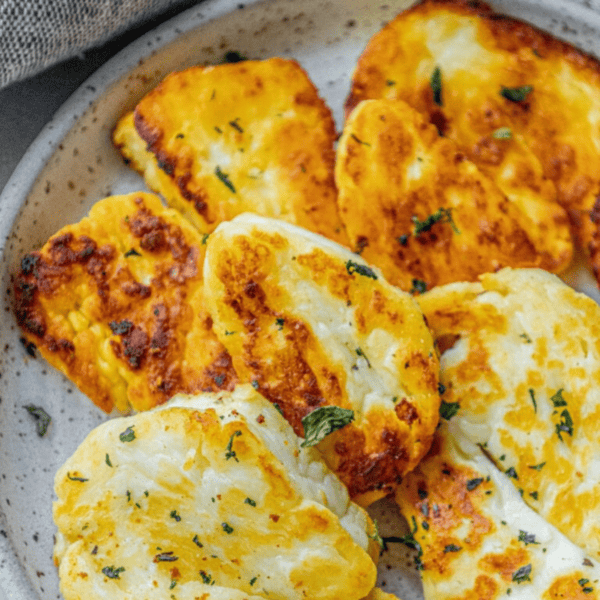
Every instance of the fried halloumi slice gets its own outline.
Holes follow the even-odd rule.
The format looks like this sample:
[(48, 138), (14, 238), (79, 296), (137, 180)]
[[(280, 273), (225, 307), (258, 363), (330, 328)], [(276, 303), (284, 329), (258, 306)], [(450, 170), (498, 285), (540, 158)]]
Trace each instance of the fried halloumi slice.
[(600, 308), (596, 302), (564, 284), (554, 276), (541, 270), (506, 270), (482, 276), (480, 283), (461, 283), (438, 287), (418, 299), (442, 354), (440, 378), (446, 389), (442, 397), (442, 412), (473, 442), (482, 444), (501, 470), (506, 472), (523, 494), (524, 500), (571, 540), (596, 559), (600, 558), (600, 478), (597, 425), (600, 414)]
[[(439, 416), (438, 363), (431, 337), (415, 301), (407, 294), (387, 283), (378, 271), (371, 269), (355, 254), (322, 237), (283, 222), (247, 214), (221, 225), (210, 237), (205, 262), (205, 295), (215, 332), (230, 353), (240, 381), (252, 383), (270, 401), (277, 404), (298, 435), (315, 440), (302, 419), (312, 414), (310, 427), (335, 430), (318, 444), (327, 462), (348, 487), (352, 498), (365, 505), (391, 492), (405, 473), (414, 467), (427, 450)], [(339, 428), (352, 412), (354, 420)]]
[(349, 112), (362, 100), (370, 98), (402, 99), (428, 116), (445, 135), (455, 140), (471, 160), (492, 177), (509, 197), (536, 197), (552, 199), (554, 193), (547, 185), (549, 179), (556, 187), (557, 199), (564, 206), (590, 210), (600, 189), (600, 68), (597, 60), (523, 22), (495, 14), (484, 3), (465, 0), (425, 0), (399, 15), (370, 40), (356, 67), (347, 107)]
[(212, 231), (220, 222), (246, 211), (283, 219), (307, 228), (342, 243), (346, 241), (337, 210), (333, 172), (335, 158), (334, 145), (336, 133), (332, 114), (297, 61), (274, 58), (263, 61), (249, 61), (205, 67), (194, 67), (171, 75), (139, 102), (134, 112), (123, 117), (114, 131), (113, 140), (123, 155), (144, 176), (150, 188), (162, 194), (170, 205), (178, 209), (203, 231)]
[(190, 393), (204, 390), (231, 389), (237, 380), (229, 356), (212, 332), (210, 316), (204, 308), (202, 273), (207, 234), (201, 234), (174, 210), (164, 208), (159, 198), (151, 194), (136, 193), (108, 198), (95, 204), (88, 216), (78, 223), (64, 227), (38, 251), (29, 253), (23, 259), (14, 283), (16, 316), (26, 338), (35, 344), (46, 359), (68, 377), (104, 411), (144, 410), (163, 402), (177, 392)]
[(59, 570), (62, 592), (66, 600), (85, 598), (166, 598), (173, 593), (178, 599), (209, 598), (268, 598), (272, 600), (362, 598), (374, 587), (379, 546), (374, 540), (374, 526), (365, 511), (349, 500), (347, 490), (327, 467), (316, 449), (301, 447), (300, 440), (274, 407), (249, 386), (239, 386), (232, 392), (208, 393), (190, 397), (178, 395), (165, 405), (134, 416), (109, 420), (94, 430), (56, 474), (53, 514), (58, 530), (54, 554)]
[(430, 454), (405, 478), (395, 495), (402, 513), (411, 525), (411, 535), (403, 540), (418, 551), (416, 559), (424, 586), (424, 600), (489, 600), (506, 597), (533, 600), (551, 600), (600, 598), (600, 566), (530, 508), (526, 504), (504, 474), (498, 471), (477, 446), (469, 443), (451, 423), (450, 427), (445, 423), (437, 433)]
[(338, 148), (336, 171), (340, 210), (351, 244), (367, 261), (380, 267), (388, 281), (409, 292), (417, 279), (422, 289), (454, 281), (475, 280), (479, 274), (508, 266), (542, 267), (551, 270), (562, 270), (570, 263), (573, 249), (567, 220), (559, 224), (552, 219), (528, 214), (509, 201), (496, 185), (459, 151), (453, 141), (440, 137), (435, 127), (407, 103), (397, 100), (365, 100), (353, 111), (346, 123)]

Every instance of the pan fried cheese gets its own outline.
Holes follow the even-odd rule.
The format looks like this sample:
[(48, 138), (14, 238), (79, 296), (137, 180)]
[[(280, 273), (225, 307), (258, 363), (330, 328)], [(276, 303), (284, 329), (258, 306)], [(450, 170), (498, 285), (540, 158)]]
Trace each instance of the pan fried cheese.
[(455, 281), (474, 280), (480, 273), (494, 271), (504, 266), (539, 266), (549, 270), (562, 270), (570, 263), (573, 249), (567, 219), (559, 223), (550, 216), (557, 210), (564, 212), (557, 204), (546, 201), (542, 208), (547, 214), (529, 214), (513, 203), (459, 151), (453, 141), (439, 136), (436, 128), (406, 103), (396, 100), (366, 100), (357, 106), (347, 121), (338, 148), (336, 171), (340, 210), (351, 244), (369, 262), (381, 268), (387, 280), (409, 292), (417, 279), (428, 287)]
[(194, 67), (171, 75), (139, 102), (133, 114), (125, 115), (118, 124), (113, 135), (114, 142), (131, 165), (144, 175), (150, 188), (162, 194), (171, 205), (179, 210), (203, 231), (212, 231), (220, 222), (246, 211), (286, 220), (317, 232), (344, 244), (346, 240), (337, 212), (335, 187), (333, 175), (336, 133), (332, 115), (306, 74), (296, 61), (273, 58), (262, 61), (249, 61), (205, 67)]
[(212, 332), (210, 316), (204, 308), (202, 273), (206, 238), (176, 212), (163, 207), (158, 197), (151, 194), (138, 193), (106, 199), (97, 203), (81, 222), (64, 227), (39, 250), (24, 256), (14, 284), (16, 316), (26, 338), (35, 344), (46, 359), (65, 374), (104, 411), (144, 410), (162, 403), (177, 392), (190, 393), (205, 390), (229, 389), (237, 382), (229, 356)]
[(575, 291), (550, 274), (540, 270), (505, 270), (493, 275), (483, 275), (479, 283), (458, 283), (439, 287), (419, 297), (419, 303), (441, 351), (441, 380), (446, 389), (442, 397), (442, 409), (465, 437), (484, 446), (499, 468), (507, 473), (527, 503), (594, 559), (600, 558), (600, 470), (597, 428), (600, 415), (600, 307), (591, 299)]
[(247, 214), (221, 225), (210, 237), (205, 262), (205, 293), (207, 305), (214, 322), (214, 331), (230, 353), (240, 381), (253, 384), (270, 401), (277, 404), (298, 435), (305, 436), (302, 420), (315, 410), (333, 406), (353, 412), (354, 421), (328, 435), (319, 445), (327, 462), (349, 488), (351, 497), (365, 505), (391, 492), (406, 472), (413, 468), (427, 450), (438, 419), (438, 361), (428, 329), (413, 298), (389, 284), (355, 254), (322, 237), (283, 222)]
[(417, 561), (424, 586), (424, 600), (490, 600), (498, 598), (514, 598), (522, 600), (579, 600), (600, 598), (600, 567), (579, 548), (527, 506), (506, 475), (498, 471), (477, 447), (466, 441), (452, 421), (438, 430), (430, 453), (413, 472), (407, 476), (396, 493), (396, 499), (402, 513), (411, 525), (411, 537), (405, 541), (417, 550)]
[(175, 598), (268, 598), (272, 600), (314, 600), (361, 599), (375, 586), (376, 568), (370, 554), (377, 558), (378, 545), (372, 538), (375, 528), (364, 510), (349, 501), (346, 489), (325, 465), (316, 449), (301, 447), (300, 441), (276, 409), (249, 386), (239, 386), (235, 391), (176, 398), (157, 409), (126, 418), (111, 419), (94, 430), (56, 474), (53, 514), (58, 530), (54, 556), (59, 568), (62, 595), (68, 600), (83, 598)]
[(465, 0), (426, 0), (399, 15), (372, 38), (358, 62), (347, 107), (349, 112), (362, 100), (369, 98), (403, 99), (428, 117), (447, 136), (456, 141), (469, 158), (494, 179), (508, 197), (527, 198), (535, 205), (535, 195), (550, 200), (555, 194), (548, 185), (548, 180), (555, 185), (558, 201), (565, 207), (590, 210), (600, 189), (600, 69), (596, 60), (525, 23), (495, 14), (484, 3)]

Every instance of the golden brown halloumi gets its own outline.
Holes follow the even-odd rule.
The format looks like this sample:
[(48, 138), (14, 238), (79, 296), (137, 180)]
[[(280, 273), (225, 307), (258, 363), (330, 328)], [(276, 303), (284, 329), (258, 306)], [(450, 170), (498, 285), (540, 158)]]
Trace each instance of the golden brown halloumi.
[(453, 141), (439, 136), (435, 127), (427, 122), (424, 116), (404, 102), (396, 100), (366, 100), (357, 106), (347, 121), (338, 148), (336, 171), (340, 210), (351, 244), (367, 261), (380, 267), (388, 281), (408, 291), (420, 282), (420, 291), (445, 282), (475, 280), (480, 273), (494, 271), (505, 266), (536, 266), (559, 271), (567, 266), (572, 256), (572, 245), (569, 227), (563, 210), (555, 203), (545, 202), (547, 213), (552, 215), (555, 209), (563, 213), (564, 221), (557, 221), (547, 215), (531, 215), (507, 199), (497, 186), (460, 152)]
[(441, 380), (446, 389), (442, 396), (442, 410), (464, 437), (482, 445), (501, 470), (507, 473), (528, 504), (596, 560), (600, 558), (600, 476), (597, 427), (600, 414), (600, 306), (590, 298), (573, 290), (551, 274), (540, 270), (506, 270), (482, 276), (480, 283), (457, 283), (437, 288), (417, 298), (441, 352)]
[(54, 556), (59, 568), (62, 593), (66, 600), (86, 598), (126, 599), (135, 598), (221, 599), (266, 598), (273, 600), (331, 600), (364, 598), (374, 586), (379, 545), (373, 540), (375, 528), (365, 511), (349, 500), (347, 490), (328, 468), (315, 448), (301, 448), (300, 440), (274, 407), (248, 385), (226, 392), (177, 397), (161, 407), (131, 417), (113, 419), (94, 429), (56, 474), (53, 514), (58, 528)]
[(316, 234), (283, 222), (247, 214), (219, 226), (209, 240), (205, 264), (205, 298), (214, 323), (214, 331), (230, 353), (240, 381), (250, 382), (269, 400), (278, 405), (298, 435), (306, 435), (302, 419), (317, 409), (334, 406), (353, 412), (354, 421), (328, 435), (319, 445), (329, 465), (348, 487), (352, 498), (364, 505), (391, 492), (406, 472), (413, 468), (428, 449), (438, 418), (438, 361), (428, 329), (413, 298), (387, 283), (378, 272), (368, 266), (355, 254)]
[(114, 142), (128, 161), (144, 175), (150, 188), (164, 196), (169, 204), (178, 209), (203, 231), (212, 231), (220, 222), (246, 211), (286, 220), (343, 243), (347, 242), (337, 213), (335, 184), (333, 176), (336, 132), (331, 112), (302, 68), (296, 61), (273, 58), (262, 61), (250, 61), (206, 67), (195, 67), (170, 75), (138, 103), (133, 114), (125, 115), (118, 124), (113, 135)]
[(396, 500), (412, 531), (403, 540), (417, 551), (416, 561), (423, 581), (425, 600), (490, 600), (502, 598), (514, 598), (532, 600), (582, 600), (600, 597), (600, 566), (524, 503), (518, 492), (484, 455), (481, 449), (456, 434), (458, 430), (444, 425), (436, 434), (430, 453), (413, 472), (407, 475), (396, 493)]
[(229, 389), (237, 382), (230, 358), (212, 331), (210, 317), (204, 308), (202, 272), (207, 234), (200, 233), (174, 210), (164, 208), (158, 197), (143, 192), (111, 198), (98, 202), (81, 222), (63, 228), (40, 249), (25, 256), (14, 283), (16, 316), (26, 338), (35, 344), (46, 359), (65, 374), (104, 411), (144, 410), (163, 402), (177, 392), (191, 393), (203, 390)]
[[(348, 112), (366, 98), (402, 99), (428, 116), (445, 135), (455, 140), (470, 159), (491, 175), (510, 197), (510, 188), (523, 195), (549, 192), (543, 190), (545, 177), (556, 185), (558, 202), (567, 207), (590, 210), (600, 189), (600, 67), (597, 60), (525, 23), (493, 13), (484, 2), (465, 0), (426, 0), (399, 15), (372, 38), (357, 64), (347, 105)], [(511, 152), (514, 142), (519, 146), (519, 152)], [(507, 134), (515, 139), (507, 145)]]

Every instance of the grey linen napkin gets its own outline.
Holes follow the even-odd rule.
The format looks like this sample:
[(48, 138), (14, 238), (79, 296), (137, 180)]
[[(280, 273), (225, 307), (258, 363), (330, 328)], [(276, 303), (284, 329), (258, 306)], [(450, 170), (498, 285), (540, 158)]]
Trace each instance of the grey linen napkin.
[(180, 4), (189, 6), (192, 2), (181, 0), (0, 0), (0, 88), (12, 82), (34, 74), (62, 60), (74, 57), (88, 49), (106, 42), (112, 37), (136, 25), (144, 22), (173, 6)]

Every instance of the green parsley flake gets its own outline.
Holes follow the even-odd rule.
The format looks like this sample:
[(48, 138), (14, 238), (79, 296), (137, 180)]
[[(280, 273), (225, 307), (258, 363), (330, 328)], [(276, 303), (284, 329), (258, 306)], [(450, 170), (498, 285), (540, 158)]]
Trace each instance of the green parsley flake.
[(256, 502), (248, 497), (244, 500), (244, 503), (249, 505), (253, 507), (256, 507)]
[(421, 234), (430, 231), (434, 224), (438, 223), (448, 223), (456, 234), (460, 233), (454, 222), (452, 215), (452, 208), (448, 208), (440, 207), (436, 212), (430, 215), (421, 221), (417, 216), (414, 215), (410, 218), (414, 226), (414, 234), (417, 238)]
[(109, 467), (113, 467), (108, 453), (106, 453), (105, 457), (105, 461), (106, 463)]
[(563, 388), (560, 388), (550, 399), (552, 402), (554, 407), (556, 408), (560, 407), (567, 406), (567, 402), (564, 399), (562, 395), (563, 391)]
[(440, 416), (446, 420), (450, 420), (454, 416), (456, 415), (460, 408), (460, 404), (457, 402), (453, 402), (449, 403), (442, 400), (439, 411), (440, 412)]
[(155, 555), (153, 563), (154, 562), (173, 562), (178, 560), (179, 558), (171, 551), (167, 552), (165, 552)]
[(412, 286), (408, 293), (412, 294), (412, 295), (425, 293), (427, 290), (427, 283), (424, 281), (419, 279), (413, 278), (412, 281)]
[(572, 438), (573, 434), (573, 421), (567, 409), (564, 409), (561, 413), (561, 422), (556, 424), (556, 432), (560, 440), (563, 441), (562, 434), (563, 432), (568, 433)]
[(500, 92), (501, 96), (510, 101), (517, 103), (525, 101), (533, 90), (533, 86), (529, 85), (526, 85), (518, 87), (502, 87)]
[(350, 134), (352, 139), (358, 143), (362, 145), (369, 146), (370, 148), (371, 144), (360, 139), (353, 133), (351, 134)]
[(330, 405), (319, 407), (307, 415), (302, 420), (305, 440), (301, 444), (302, 447), (308, 447), (316, 445), (331, 433), (344, 427), (354, 420), (354, 411), (336, 406)]
[(170, 517), (174, 519), (177, 522), (181, 521), (181, 517), (177, 512), (176, 510), (172, 510), (170, 513)]
[(527, 467), (529, 468), (538, 471), (539, 471), (545, 466), (546, 462), (542, 462), (537, 465), (533, 465)]
[(199, 573), (202, 579), (203, 583), (207, 585), (212, 585), (210, 584), (214, 583), (210, 574), (203, 570), (202, 569)]
[(174, 579), (172, 579), (169, 588), (170, 590), (174, 588), (177, 584), (177, 581)]
[(430, 78), (430, 86), (432, 90), (434, 103), (439, 106), (443, 106), (442, 93), (442, 76), (441, 69), (438, 65), (434, 69)]
[(135, 426), (131, 426), (126, 428), (126, 430), (121, 433), (120, 432), (119, 438), (122, 443), (131, 442), (136, 438), (133, 428)]
[(236, 193), (236, 190), (234, 186), (230, 180), (229, 181), (228, 175), (221, 171), (220, 167), (218, 165), (215, 170), (215, 174), (219, 179), (232, 193)]
[(468, 481), (467, 482), (466, 486), (468, 491), (471, 491), (477, 488), (484, 480), (483, 478), (475, 478)]
[(256, 577), (254, 577), (250, 580), (249, 585), (252, 586), (254, 585), (258, 578), (258, 577), (254, 576)]
[(234, 438), (242, 435), (242, 432), (240, 430), (236, 430), (231, 436), (229, 440), (228, 444), (226, 448), (226, 452), (225, 456), (227, 461), (231, 458), (234, 458), (236, 462), (240, 462), (239, 461), (236, 455), (236, 452), (232, 450), (232, 447)]
[(89, 479), (75, 476), (71, 476), (70, 473), (67, 473), (67, 475), (68, 479), (72, 481), (85, 482), (89, 481)]
[(355, 350), (356, 354), (361, 357), (364, 358), (367, 363), (368, 367), (371, 368), (371, 364), (369, 360), (366, 355), (360, 347), (357, 347)]
[(370, 268), (368, 266), (357, 263), (349, 259), (346, 264), (346, 271), (350, 274), (356, 273), (363, 276), (377, 280), (378, 278), (374, 271)]
[(454, 544), (448, 544), (450, 545), (446, 545), (444, 549), (444, 553), (453, 552), (457, 552), (461, 550), (463, 548)]
[(210, 234), (208, 233), (204, 233), (202, 237), (201, 244), (205, 246), (210, 236)]
[(32, 404), (23, 406), (28, 412), (28, 413), (34, 417), (36, 424), (36, 429), (38, 437), (43, 437), (47, 432), (48, 427), (51, 422), (51, 418), (45, 410)]
[(203, 545), (200, 541), (197, 534), (196, 534), (193, 539), (192, 541), (200, 548), (204, 547), (203, 546)]
[(531, 534), (525, 531), (521, 530), (520, 529), (518, 540), (525, 543), (525, 545), (532, 544), (538, 544), (540, 543), (535, 540), (535, 534)]
[(276, 321), (276, 325), (278, 326), (278, 330), (280, 331), (282, 330), (285, 323), (285, 319), (283, 318), (277, 318)]
[(534, 412), (537, 413), (537, 403), (535, 398), (534, 391), (533, 389), (529, 388), (529, 394), (534, 407)]
[(513, 478), (518, 480), (518, 476), (516, 471), (514, 467), (509, 467), (505, 472), (508, 477)]
[(131, 248), (131, 249), (124, 253), (124, 257), (127, 258), (133, 256), (142, 256), (142, 254), (133, 248)]
[(512, 576), (512, 580), (519, 584), (526, 581), (531, 581), (530, 575), (532, 570), (532, 565), (528, 564), (518, 569)]
[(224, 522), (221, 525), (223, 529), (227, 534), (231, 534), (234, 530), (228, 523)]
[(113, 566), (107, 566), (102, 569), (102, 573), (109, 578), (114, 579), (120, 579), (120, 573), (124, 572), (126, 568), (122, 567), (116, 568)]

